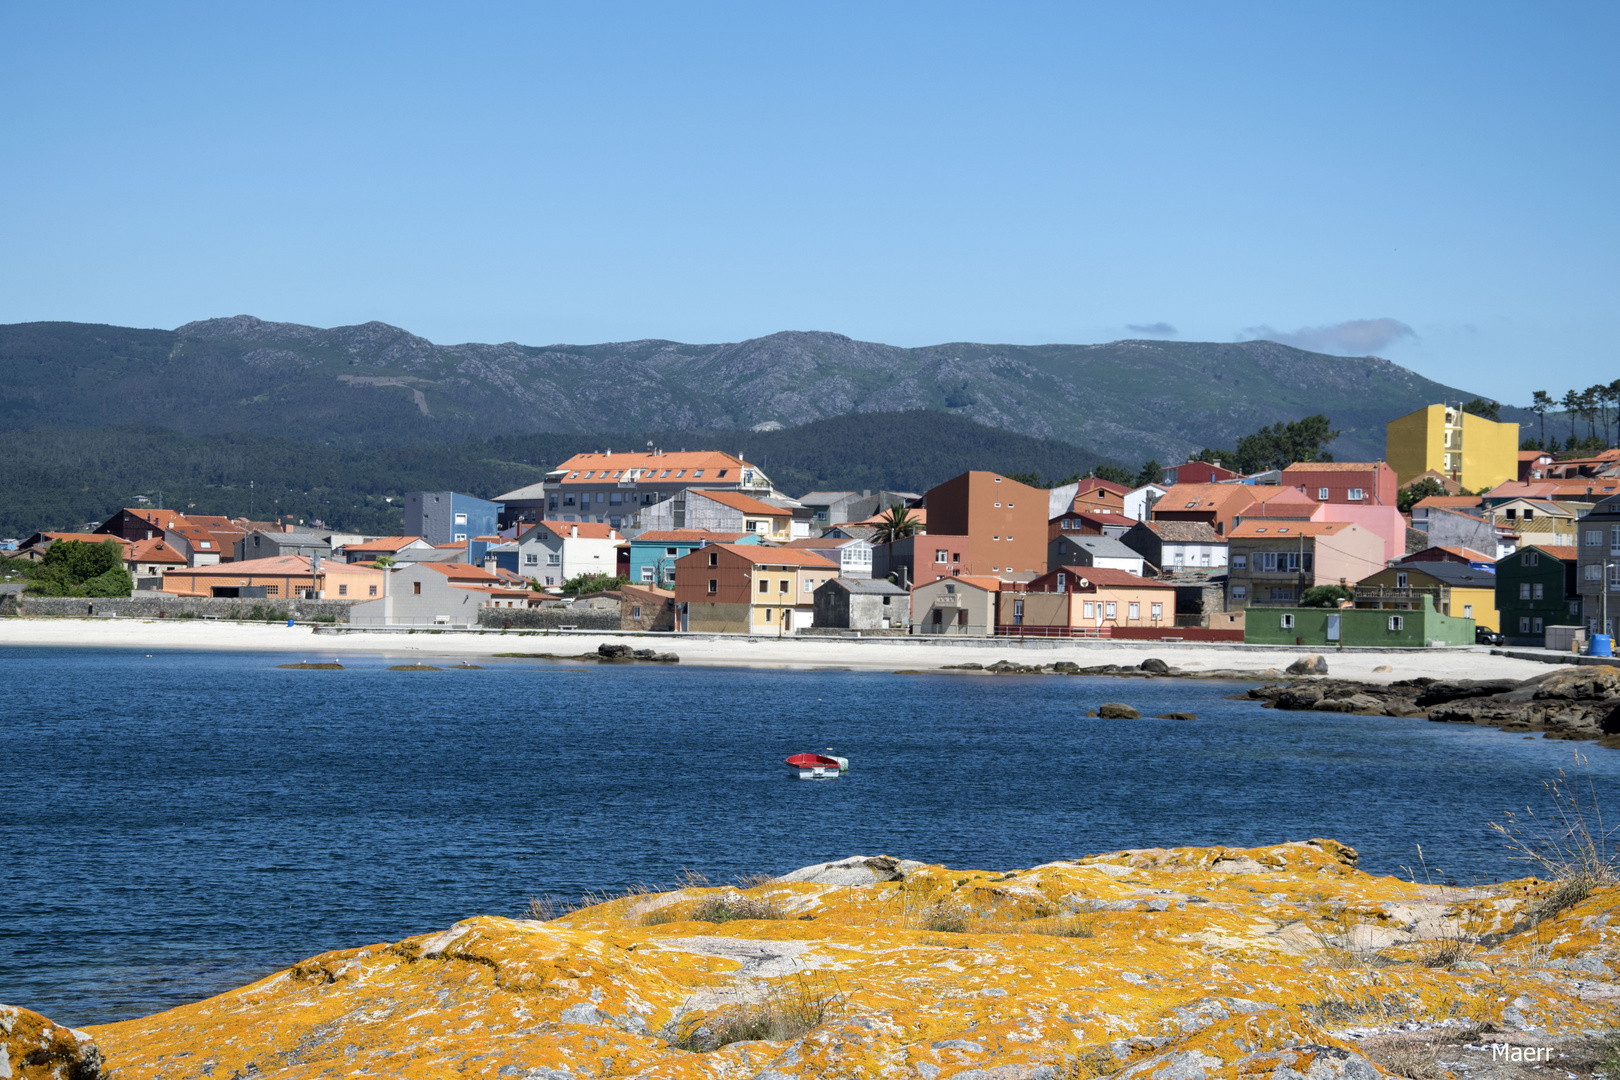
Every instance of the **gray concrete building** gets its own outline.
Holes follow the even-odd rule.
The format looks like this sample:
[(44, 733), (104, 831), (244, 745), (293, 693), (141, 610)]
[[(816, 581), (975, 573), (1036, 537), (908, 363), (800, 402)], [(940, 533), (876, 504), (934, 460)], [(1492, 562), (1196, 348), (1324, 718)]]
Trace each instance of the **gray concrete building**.
[(898, 629), (909, 626), (909, 592), (885, 580), (833, 578), (814, 589), (814, 626), (856, 630)]

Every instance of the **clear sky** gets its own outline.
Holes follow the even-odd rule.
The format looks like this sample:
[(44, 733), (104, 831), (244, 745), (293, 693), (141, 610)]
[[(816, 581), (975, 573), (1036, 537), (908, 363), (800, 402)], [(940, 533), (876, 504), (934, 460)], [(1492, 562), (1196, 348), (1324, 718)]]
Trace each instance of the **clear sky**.
[(657, 337), (705, 343), (810, 328), (897, 344), (1086, 342), (1159, 335), (1197, 341), (1269, 337), (1330, 351), (1382, 354), (1434, 378), (1509, 401), (1613, 379), (1620, 271), (1617, 225), (1620, 6), (1613, 3), (1101, 4), (282, 4), (0, 4), (0, 322), (63, 319), (158, 327), (236, 313), (325, 326), (382, 319), (437, 341), (587, 342)]

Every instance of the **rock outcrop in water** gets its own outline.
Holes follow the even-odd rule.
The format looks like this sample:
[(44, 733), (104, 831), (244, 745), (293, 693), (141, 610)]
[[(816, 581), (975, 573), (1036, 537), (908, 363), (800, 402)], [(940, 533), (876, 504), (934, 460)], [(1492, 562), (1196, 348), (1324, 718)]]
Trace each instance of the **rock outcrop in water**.
[(1419, 678), (1384, 684), (1368, 684), (1344, 680), (1316, 679), (1269, 684), (1249, 690), (1245, 696), (1281, 709), (1424, 718), (1435, 721), (1481, 724), (1512, 732), (1542, 732), (1548, 739), (1597, 740), (1604, 746), (1620, 748), (1620, 668), (1605, 666), (1561, 667), (1529, 680), (1442, 680)]
[(120, 1080), (349, 1077), (682, 1078), (897, 1077), (1037, 1080), (1108, 1075), (1201, 1080), (1215, 1075), (1374, 1079), (1388, 1040), (1441, 1041), (1453, 1055), (1488, 1040), (1576, 1047), (1583, 1033), (1613, 1028), (1620, 991), (1612, 974), (1620, 961), (1620, 889), (1604, 888), (1531, 927), (1531, 914), (1552, 888), (1534, 880), (1470, 889), (1432, 887), (1359, 873), (1356, 852), (1328, 839), (1249, 849), (1139, 849), (1005, 873), (963, 871), (876, 856), (820, 865), (761, 884), (624, 896), (547, 922), (480, 916), (434, 934), (318, 955), (248, 987), (154, 1016), (90, 1029)]

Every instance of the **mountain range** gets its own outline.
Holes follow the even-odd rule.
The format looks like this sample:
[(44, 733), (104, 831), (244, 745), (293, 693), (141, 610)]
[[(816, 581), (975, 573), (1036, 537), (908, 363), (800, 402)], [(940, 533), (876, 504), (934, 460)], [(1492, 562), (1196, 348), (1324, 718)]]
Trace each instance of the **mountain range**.
[[(242, 433), (352, 448), (424, 444), (534, 433), (771, 430), (852, 414), (931, 410), (1022, 434), (1069, 442), (1111, 460), (1171, 463), (1205, 446), (1223, 446), (1264, 425), (1324, 412), (1343, 433), (1331, 450), (1341, 461), (1382, 457), (1384, 422), (1428, 403), (1472, 399), (1474, 393), (1435, 382), (1382, 358), (1326, 356), (1267, 341), (1208, 343), (1131, 340), (1105, 344), (1024, 346), (957, 343), (905, 349), (822, 332), (785, 332), (737, 343), (698, 345), (652, 340), (590, 345), (436, 344), (383, 322), (325, 329), (238, 316), (192, 322), (171, 331), (59, 322), (0, 325), (0, 431), (144, 425), (196, 436)], [(1503, 419), (1525, 421), (1528, 412), (1504, 408)]]

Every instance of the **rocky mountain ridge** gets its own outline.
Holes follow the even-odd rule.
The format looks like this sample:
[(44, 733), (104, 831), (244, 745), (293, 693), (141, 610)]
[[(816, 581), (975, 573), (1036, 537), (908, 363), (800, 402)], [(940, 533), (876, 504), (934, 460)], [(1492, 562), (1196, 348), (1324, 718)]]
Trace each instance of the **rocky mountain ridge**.
[(241, 316), (194, 321), (169, 332), (55, 322), (0, 326), (0, 430), (142, 422), (196, 435), (240, 431), (326, 442), (401, 443), (503, 433), (650, 430), (732, 430), (801, 424), (840, 415), (921, 409), (948, 412), (987, 425), (1070, 442), (1112, 457), (1174, 461), (1203, 446), (1226, 446), (1259, 426), (1325, 411), (1345, 433), (1335, 450), (1342, 460), (1382, 456), (1384, 421), (1425, 404), (1474, 396), (1376, 357), (1329, 357), (1266, 341), (1204, 343), (1131, 340), (1104, 344), (1032, 346), (954, 343), (906, 349), (825, 332), (784, 332), (742, 342), (700, 345), (651, 340), (585, 345), (437, 344), (380, 321), (326, 329)]

